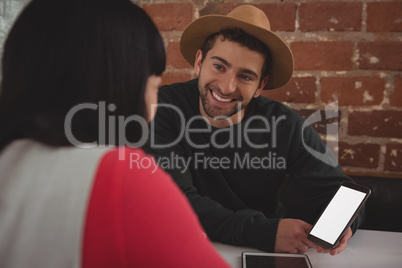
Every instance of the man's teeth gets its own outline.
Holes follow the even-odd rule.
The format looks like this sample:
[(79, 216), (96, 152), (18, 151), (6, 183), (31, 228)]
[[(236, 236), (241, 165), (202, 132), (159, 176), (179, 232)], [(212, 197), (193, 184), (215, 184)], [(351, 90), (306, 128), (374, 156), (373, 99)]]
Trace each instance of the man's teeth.
[(219, 96), (213, 91), (212, 92), (213, 96), (219, 101), (224, 102), (229, 102), (233, 100), (231, 99), (224, 99)]

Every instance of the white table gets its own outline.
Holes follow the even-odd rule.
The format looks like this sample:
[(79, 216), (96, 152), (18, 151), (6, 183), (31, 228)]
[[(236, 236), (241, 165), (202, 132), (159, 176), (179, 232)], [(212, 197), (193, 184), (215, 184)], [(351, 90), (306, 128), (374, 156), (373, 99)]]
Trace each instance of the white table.
[[(364, 230), (357, 230), (354, 236), (348, 241), (348, 247), (342, 252), (335, 256), (317, 253), (314, 249), (310, 248), (306, 254), (308, 255), (313, 268), (398, 268), (402, 268), (402, 232), (388, 232)], [(224, 259), (234, 268), (241, 268), (241, 252), (248, 251), (260, 252), (259, 250), (243, 247), (237, 247), (214, 242), (215, 247)]]

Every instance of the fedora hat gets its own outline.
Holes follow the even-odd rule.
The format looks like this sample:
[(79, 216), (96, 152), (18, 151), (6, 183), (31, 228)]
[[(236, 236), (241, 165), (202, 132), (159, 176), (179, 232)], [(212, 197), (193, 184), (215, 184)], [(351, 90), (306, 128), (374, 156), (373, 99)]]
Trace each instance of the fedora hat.
[(272, 58), (272, 62), (270, 68), (270, 73), (268, 81), (264, 89), (274, 89), (285, 85), (291, 78), (293, 71), (293, 57), (289, 47), (283, 40), (271, 31), (270, 22), (263, 11), (251, 5), (242, 5), (237, 7), (226, 15), (205, 15), (195, 20), (187, 26), (182, 35), (180, 42), (180, 50), (184, 58), (192, 65), (194, 64), (197, 51), (201, 48), (208, 36), (226, 28), (239, 28), (263, 42), (270, 50)]

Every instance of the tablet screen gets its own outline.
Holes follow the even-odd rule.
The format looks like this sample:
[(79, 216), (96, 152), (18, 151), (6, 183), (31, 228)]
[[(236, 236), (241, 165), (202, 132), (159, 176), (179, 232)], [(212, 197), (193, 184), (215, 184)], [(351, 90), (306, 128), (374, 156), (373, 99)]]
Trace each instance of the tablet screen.
[(301, 254), (294, 254), (260, 253), (261, 254), (255, 253), (243, 253), (243, 268), (265, 268), (263, 267), (272, 268), (290, 268), (288, 267), (297, 268), (311, 268), (307, 255)]

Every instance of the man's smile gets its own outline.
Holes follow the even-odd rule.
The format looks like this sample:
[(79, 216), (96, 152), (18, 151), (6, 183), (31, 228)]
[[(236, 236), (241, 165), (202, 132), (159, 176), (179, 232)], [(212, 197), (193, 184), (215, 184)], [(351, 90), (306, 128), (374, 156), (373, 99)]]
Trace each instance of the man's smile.
[(214, 100), (223, 104), (234, 102), (237, 100), (233, 98), (228, 98), (221, 95), (222, 94), (217, 93), (214, 91), (210, 89), (209, 90)]

